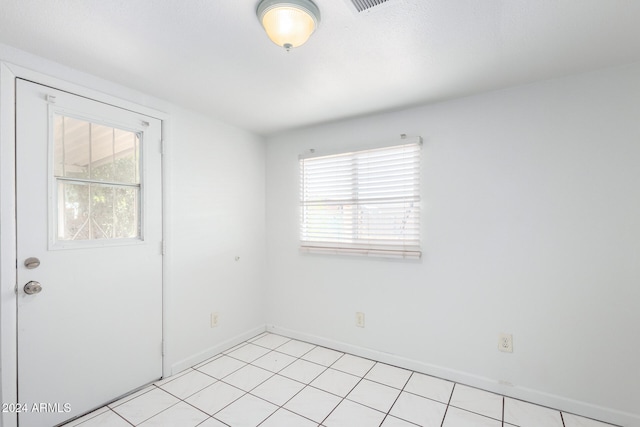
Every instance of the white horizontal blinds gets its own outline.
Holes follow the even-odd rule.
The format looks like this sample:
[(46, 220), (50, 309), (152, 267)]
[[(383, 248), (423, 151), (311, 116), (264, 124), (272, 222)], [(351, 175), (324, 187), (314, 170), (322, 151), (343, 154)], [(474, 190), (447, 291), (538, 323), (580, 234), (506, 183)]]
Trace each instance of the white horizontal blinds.
[(301, 216), (301, 247), (303, 251), (334, 252), (344, 252), (368, 255), (420, 258), (420, 142), (396, 146), (320, 157), (304, 158), (300, 160)]

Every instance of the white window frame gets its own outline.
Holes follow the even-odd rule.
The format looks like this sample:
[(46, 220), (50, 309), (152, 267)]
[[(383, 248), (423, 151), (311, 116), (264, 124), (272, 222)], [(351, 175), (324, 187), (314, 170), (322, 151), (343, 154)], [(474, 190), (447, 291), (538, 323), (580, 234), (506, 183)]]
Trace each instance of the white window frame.
[(421, 258), (420, 225), (421, 137), (403, 140), (400, 144), (365, 150), (326, 155), (313, 153), (299, 156), (300, 176), (300, 250), (304, 253), (322, 253), (417, 259)]
[[(85, 249), (96, 247), (132, 245), (143, 244), (145, 240), (144, 233), (145, 229), (144, 225), (144, 182), (146, 170), (144, 161), (146, 146), (144, 135), (146, 127), (142, 124), (137, 126), (131, 123), (120, 123), (73, 110), (69, 108), (60, 107), (49, 104), (48, 109), (48, 148), (49, 152), (48, 165), (49, 207), (48, 246), (49, 250)], [(69, 117), (92, 123), (116, 128), (137, 134), (139, 139), (139, 183), (135, 184), (112, 183), (89, 179), (77, 179), (56, 177), (54, 172), (55, 168), (54, 161), (55, 142), (54, 133), (54, 119), (55, 115)], [(60, 203), (59, 184), (62, 181), (87, 185), (94, 184), (108, 186), (113, 185), (138, 189), (137, 211), (138, 221), (138, 236), (129, 238), (110, 238), (96, 239), (64, 240), (58, 239), (58, 229), (61, 218), (59, 213)]]

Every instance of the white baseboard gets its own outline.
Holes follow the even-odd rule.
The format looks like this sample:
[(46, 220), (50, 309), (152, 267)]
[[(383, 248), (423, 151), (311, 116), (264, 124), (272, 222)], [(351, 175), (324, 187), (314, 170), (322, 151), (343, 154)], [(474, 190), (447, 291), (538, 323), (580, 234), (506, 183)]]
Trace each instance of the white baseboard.
[(505, 384), (497, 380), (472, 374), (403, 357), (399, 355), (383, 352), (342, 342), (273, 325), (267, 325), (266, 330), (272, 333), (322, 346), (418, 372), (478, 388), (517, 399), (523, 400), (570, 413), (626, 427), (640, 427), (640, 414), (634, 414), (575, 400), (541, 391), (515, 385)]
[(206, 349), (194, 355), (177, 362), (171, 365), (171, 370), (170, 375), (174, 375), (200, 363), (251, 338), (266, 331), (266, 326), (262, 325), (235, 336), (220, 343)]

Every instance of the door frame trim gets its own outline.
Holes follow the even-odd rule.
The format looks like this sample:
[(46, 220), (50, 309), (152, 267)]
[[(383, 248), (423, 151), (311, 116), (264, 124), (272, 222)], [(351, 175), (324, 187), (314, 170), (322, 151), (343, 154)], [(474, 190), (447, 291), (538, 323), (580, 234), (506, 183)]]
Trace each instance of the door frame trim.
[[(133, 111), (159, 119), (162, 123), (161, 132), (163, 143), (162, 170), (162, 228), (164, 247), (169, 248), (170, 234), (167, 184), (169, 175), (168, 154), (170, 144), (166, 144), (170, 134), (170, 115), (161, 111), (82, 86), (10, 63), (1, 61), (0, 68), (0, 256), (0, 403), (17, 403), (17, 295), (15, 291), (17, 284), (16, 187), (16, 172), (15, 155), (16, 135), (15, 106), (16, 98), (15, 81), (19, 78)], [(167, 249), (162, 260), (162, 321), (163, 357), (162, 362), (163, 378), (171, 374), (170, 360), (165, 350), (167, 346), (168, 292), (169, 263)], [(0, 425), (6, 427), (17, 427), (17, 414), (0, 413)]]

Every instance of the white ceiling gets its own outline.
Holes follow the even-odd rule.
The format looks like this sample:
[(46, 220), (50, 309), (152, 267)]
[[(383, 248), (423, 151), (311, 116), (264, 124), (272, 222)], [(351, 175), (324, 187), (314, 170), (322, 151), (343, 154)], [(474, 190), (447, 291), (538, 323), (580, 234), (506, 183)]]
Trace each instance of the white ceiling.
[(291, 128), (471, 94), (594, 69), (640, 61), (640, 0), (393, 0), (359, 15), (348, 0), (315, 0), (323, 15), (320, 27), (307, 44), (288, 53), (269, 41), (254, 14), (259, 0), (0, 0), (0, 42), (201, 112), (263, 135)]

